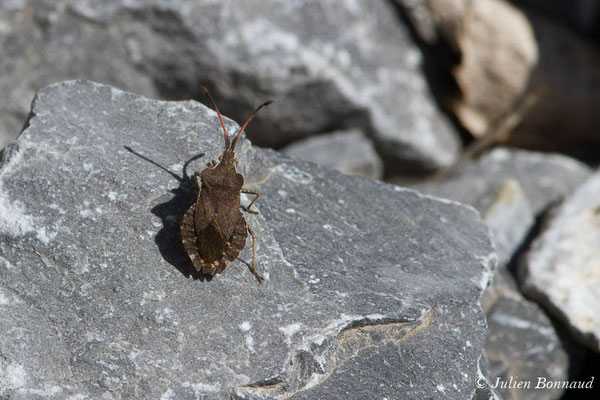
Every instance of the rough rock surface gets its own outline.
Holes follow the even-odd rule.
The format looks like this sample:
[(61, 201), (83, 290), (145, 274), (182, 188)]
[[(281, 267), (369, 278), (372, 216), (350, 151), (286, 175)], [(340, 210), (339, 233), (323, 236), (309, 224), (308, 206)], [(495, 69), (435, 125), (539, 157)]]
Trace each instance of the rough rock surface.
[[(241, 143), (238, 154), (247, 182), (266, 180), (260, 187), (259, 214), (245, 217), (257, 233), (257, 269), (267, 280), (259, 284), (249, 272), (251, 245), (221, 274), (210, 280), (193, 275), (179, 240), (178, 220), (194, 198), (188, 175), (219, 155), (223, 140), (215, 113), (197, 103), (151, 100), (96, 83), (71, 81), (50, 86), (36, 95), (29, 125), (16, 142), (3, 151), (0, 164), (0, 395), (14, 399), (82, 397), (103, 398), (328, 398), (439, 398), (468, 399), (473, 397), (486, 326), (480, 300), (496, 259), (485, 226), (472, 208), (381, 183), (349, 176)], [(237, 126), (227, 119), (230, 132)]]
[(542, 234), (533, 244), (519, 268), (519, 279), (524, 292), (542, 304), (567, 325), (576, 338), (596, 352), (600, 352), (600, 319), (597, 306), (600, 302), (600, 271), (598, 267), (600, 258), (600, 182), (600, 172), (596, 172), (548, 217)]
[(269, 113), (259, 116), (249, 129), (249, 135), (262, 145), (279, 145), (301, 136), (354, 126), (360, 127), (372, 137), (386, 160), (395, 168), (432, 169), (451, 164), (459, 152), (459, 140), (445, 116), (436, 108), (420, 69), (421, 55), (394, 9), (387, 1), (320, 2), (305, 0), (291, 2), (284, 0), (221, 1), (203, 0), (90, 2), (86, 0), (26, 0), (0, 4), (0, 45), (7, 56), (0, 57), (1, 80), (0, 129), (14, 135), (21, 127), (34, 91), (45, 84), (62, 79), (85, 78), (109, 83), (150, 96), (172, 99), (201, 98), (200, 85), (209, 85), (225, 113), (241, 120), (261, 101), (272, 96), (278, 99)]
[(284, 153), (299, 159), (312, 162), (335, 169), (346, 174), (351, 174), (373, 179), (381, 179), (383, 175), (383, 167), (382, 162), (375, 150), (371, 141), (358, 129), (345, 130), (308, 138), (294, 143), (282, 149)]

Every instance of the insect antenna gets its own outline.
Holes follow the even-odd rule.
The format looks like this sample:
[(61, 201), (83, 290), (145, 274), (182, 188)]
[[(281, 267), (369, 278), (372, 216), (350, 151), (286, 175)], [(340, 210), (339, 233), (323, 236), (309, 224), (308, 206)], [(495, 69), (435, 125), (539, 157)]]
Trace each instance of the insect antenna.
[(274, 102), (274, 100), (269, 100), (259, 106), (248, 118), (242, 126), (231, 144), (231, 149), (235, 149), (241, 135), (241, 134), (252, 119), (253, 119), (260, 109)]
[(231, 148), (230, 147), (230, 143), (231, 145), (230, 139), (226, 130), (226, 128), (220, 112), (213, 98), (206, 87), (202, 86), (204, 87), (201, 88), (204, 94), (208, 96), (217, 114), (221, 124), (224, 132), (225, 142), (225, 149)]

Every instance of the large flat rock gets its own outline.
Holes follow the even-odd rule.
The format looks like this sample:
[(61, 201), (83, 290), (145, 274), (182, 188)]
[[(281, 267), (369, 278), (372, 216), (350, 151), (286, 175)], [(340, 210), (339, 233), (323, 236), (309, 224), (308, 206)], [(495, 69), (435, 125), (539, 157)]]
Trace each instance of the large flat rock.
[[(219, 155), (223, 140), (215, 113), (198, 103), (156, 101), (91, 82), (71, 81), (53, 85), (37, 93), (28, 127), (2, 154), (0, 164), (0, 395), (14, 399), (59, 398), (161, 398), (165, 399), (228, 398), (431, 398), (470, 399), (474, 393), (487, 326), (480, 302), (496, 261), (487, 230), (474, 208), (422, 195), (417, 192), (343, 174), (241, 143), (238, 155), (247, 182), (260, 181), (259, 214), (245, 217), (257, 234), (257, 270), (267, 279), (261, 284), (250, 274), (251, 245), (220, 275), (208, 280), (193, 273), (179, 240), (179, 220), (195, 195), (188, 176)], [(230, 132), (238, 127), (227, 119)]]

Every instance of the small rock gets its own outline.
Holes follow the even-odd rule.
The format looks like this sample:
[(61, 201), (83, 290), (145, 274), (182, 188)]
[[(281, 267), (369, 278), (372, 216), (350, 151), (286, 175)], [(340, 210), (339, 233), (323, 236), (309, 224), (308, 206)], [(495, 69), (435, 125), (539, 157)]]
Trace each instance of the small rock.
[[(559, 399), (566, 390), (561, 388), (535, 388), (540, 377), (552, 382), (569, 380), (571, 367), (577, 365), (583, 359), (584, 353), (581, 348), (569, 341), (565, 334), (548, 317), (541, 307), (533, 302), (525, 299), (520, 293), (514, 277), (504, 268), (499, 268), (495, 273), (493, 282), (485, 293), (484, 306), (488, 323), (488, 333), (485, 346), (485, 353), (488, 359), (487, 375), (493, 388), (504, 399)], [(516, 388), (518, 382), (529, 383), (529, 387)]]
[(596, 305), (600, 304), (600, 269), (598, 263), (600, 259), (600, 186), (600, 172), (596, 172), (547, 218), (542, 234), (535, 241), (519, 267), (519, 279), (523, 290), (527, 295), (536, 300), (567, 325), (570, 330), (580, 342), (596, 352), (600, 352), (600, 319)]
[(458, 64), (451, 66), (450, 72), (453, 76), (459, 89), (454, 97), (449, 100), (450, 107), (461, 123), (475, 136), (481, 136), (487, 133), (499, 119), (512, 110), (520, 97), (526, 92), (531, 74), (537, 63), (538, 53), (536, 41), (531, 25), (522, 12), (506, 1), (500, 0), (459, 1), (453, 0), (395, 0), (405, 8), (417, 30), (425, 41), (431, 45), (441, 42), (449, 43), (460, 56)]
[(339, 131), (302, 140), (285, 147), (282, 151), (287, 154), (299, 159), (316, 163), (345, 173), (373, 179), (381, 179), (383, 175), (383, 168), (381, 160), (377, 154), (371, 141), (358, 129)]
[[(223, 142), (216, 113), (195, 102), (161, 102), (95, 83), (70, 81), (50, 86), (36, 95), (28, 128), (2, 154), (0, 162), (0, 397), (13, 398), (47, 397), (220, 399), (241, 398), (440, 398), (469, 399), (473, 396), (486, 330), (480, 299), (494, 268), (495, 257), (486, 227), (472, 208), (367, 179), (361, 179), (254, 147), (243, 139), (238, 149), (239, 168), (249, 182), (259, 182), (258, 214), (245, 216), (257, 235), (257, 269), (266, 279), (262, 284), (254, 279), (247, 264), (253, 253), (248, 243), (237, 260), (213, 280), (193, 279), (190, 262), (181, 245), (178, 222), (196, 194), (190, 181), (190, 174), (220, 154)], [(231, 132), (238, 126), (225, 118)]]
[(441, 197), (447, 197), (473, 206), (485, 215), (492, 205), (497, 201), (499, 190), (509, 180), (517, 180), (535, 216), (539, 215), (550, 206), (559, 202), (569, 195), (584, 181), (591, 175), (591, 169), (584, 164), (572, 158), (558, 154), (548, 154), (500, 147), (494, 149), (475, 160), (469, 161), (454, 168), (434, 180), (418, 183), (413, 186), (421, 191)]
[(523, 243), (523, 241), (534, 222), (534, 217), (531, 207), (522, 187), (516, 179), (512, 178), (508, 178), (498, 189), (496, 193), (497, 197), (487, 210), (483, 216), (485, 222), (490, 227), (499, 261), (499, 265), (506, 265)]

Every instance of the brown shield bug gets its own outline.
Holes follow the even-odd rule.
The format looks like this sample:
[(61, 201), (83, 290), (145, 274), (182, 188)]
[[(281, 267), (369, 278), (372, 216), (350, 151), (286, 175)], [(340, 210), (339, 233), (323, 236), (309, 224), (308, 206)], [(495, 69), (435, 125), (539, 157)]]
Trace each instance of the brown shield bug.
[[(237, 170), (236, 146), (244, 129), (262, 107), (272, 104), (272, 100), (266, 102), (261, 105), (252, 113), (241, 127), (234, 139), (230, 140), (220, 112), (214, 100), (207, 89), (203, 87), (203, 91), (209, 98), (217, 114), (224, 132), (225, 146), (217, 164), (214, 160), (201, 172), (194, 172), (194, 179), (195, 185), (199, 192), (196, 202), (192, 204), (185, 214), (181, 222), (181, 233), (183, 246), (197, 271), (213, 276), (222, 272), (239, 254), (245, 246), (248, 233), (252, 236), (252, 262), (251, 271), (258, 280), (264, 280), (256, 271), (255, 264), (255, 234), (246, 221), (240, 210), (241, 206), (240, 199), (241, 193), (250, 194), (255, 196), (246, 209), (250, 213), (257, 214), (251, 208), (259, 196), (258, 192), (243, 189), (244, 177)], [(201, 181), (201, 187), (198, 181), (199, 176)]]

